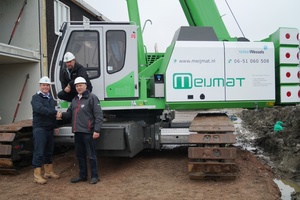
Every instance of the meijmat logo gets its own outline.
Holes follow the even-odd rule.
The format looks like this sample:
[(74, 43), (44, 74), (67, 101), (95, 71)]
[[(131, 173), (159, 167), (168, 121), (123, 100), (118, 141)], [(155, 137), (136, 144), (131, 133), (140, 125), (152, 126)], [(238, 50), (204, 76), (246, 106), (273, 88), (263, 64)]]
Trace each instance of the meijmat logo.
[(188, 89), (192, 88), (192, 74), (190, 73), (177, 73), (173, 74), (173, 88), (176, 89)]

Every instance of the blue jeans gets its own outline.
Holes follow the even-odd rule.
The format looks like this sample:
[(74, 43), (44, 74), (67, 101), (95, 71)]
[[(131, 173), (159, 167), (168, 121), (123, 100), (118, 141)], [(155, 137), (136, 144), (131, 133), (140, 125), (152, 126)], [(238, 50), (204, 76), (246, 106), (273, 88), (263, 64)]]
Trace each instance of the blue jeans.
[(33, 139), (34, 147), (32, 163), (33, 168), (41, 167), (44, 164), (51, 164), (53, 160), (54, 142), (54, 135), (53, 130), (48, 130), (44, 128), (38, 127), (34, 128), (33, 129)]
[(91, 171), (91, 178), (98, 178), (98, 166), (96, 153), (95, 142), (92, 136), (92, 134), (88, 133), (75, 132), (75, 142), (76, 158), (77, 156), (79, 167), (79, 171), (80, 169), (79, 175), (82, 179), (86, 179), (88, 175), (87, 164), (87, 158), (89, 158), (90, 165)]

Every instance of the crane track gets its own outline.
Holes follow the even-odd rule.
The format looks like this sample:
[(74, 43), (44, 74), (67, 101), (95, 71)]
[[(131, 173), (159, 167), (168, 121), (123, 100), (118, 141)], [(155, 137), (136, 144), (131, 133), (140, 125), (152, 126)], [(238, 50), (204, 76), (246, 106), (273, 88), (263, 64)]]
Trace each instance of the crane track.
[(236, 179), (238, 168), (238, 166), (233, 162), (236, 157), (236, 148), (228, 146), (236, 142), (236, 138), (233, 133), (235, 129), (233, 124), (228, 116), (224, 113), (199, 113), (194, 119), (191, 124), (189, 128), (190, 132), (197, 132), (197, 134), (193, 134), (189, 135), (189, 143), (197, 145), (194, 147), (189, 147), (188, 152), (189, 162), (188, 167), (189, 175), (190, 179), (198, 179), (205, 180), (209, 179), (218, 180), (232, 180)]

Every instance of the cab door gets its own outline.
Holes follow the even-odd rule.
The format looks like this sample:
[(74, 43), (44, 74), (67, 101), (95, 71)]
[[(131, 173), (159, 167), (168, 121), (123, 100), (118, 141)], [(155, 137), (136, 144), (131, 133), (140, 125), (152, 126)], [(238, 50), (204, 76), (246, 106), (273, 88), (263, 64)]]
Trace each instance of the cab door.
[(103, 33), (104, 38), (105, 42), (105, 68), (104, 72), (105, 98), (106, 100), (125, 99), (133, 99), (138, 97), (138, 80), (137, 49), (136, 26), (128, 25), (120, 25), (118, 26), (108, 26), (104, 28)]

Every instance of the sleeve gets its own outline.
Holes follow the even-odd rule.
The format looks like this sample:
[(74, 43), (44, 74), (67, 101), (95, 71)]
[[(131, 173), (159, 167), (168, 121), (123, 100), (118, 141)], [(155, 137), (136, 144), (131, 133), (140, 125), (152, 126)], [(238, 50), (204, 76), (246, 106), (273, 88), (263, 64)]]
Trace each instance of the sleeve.
[(96, 132), (100, 132), (103, 122), (103, 113), (100, 105), (100, 101), (96, 95), (92, 95), (93, 112), (93, 113), (95, 120), (95, 124), (94, 129)]
[(71, 104), (68, 108), (67, 111), (62, 113), (62, 119), (65, 121), (70, 122), (72, 118), (72, 102)]
[(66, 73), (65, 70), (67, 70), (63, 67), (65, 66), (61, 67), (60, 74), (60, 80), (62, 89), (64, 89), (66, 86), (67, 88), (68, 82), (66, 78), (66, 74), (65, 76)]
[[(58, 123), (56, 119), (56, 115), (58, 111), (56, 109), (56, 113), (54, 117), (53, 115), (53, 118), (54, 128), (58, 128), (58, 126), (59, 128)], [(55, 102), (52, 96), (51, 97), (51, 104), (54, 109), (55, 107)]]
[(51, 108), (47, 107), (42, 104), (41, 99), (41, 98), (43, 98), (38, 95), (34, 95), (32, 98), (31, 104), (32, 106), (33, 112), (35, 112), (42, 115), (47, 116), (52, 116), (57, 114), (57, 110), (56, 112), (55, 108)]
[(67, 85), (69, 84), (71, 88), (75, 88), (74, 81), (76, 80), (70, 80)]

